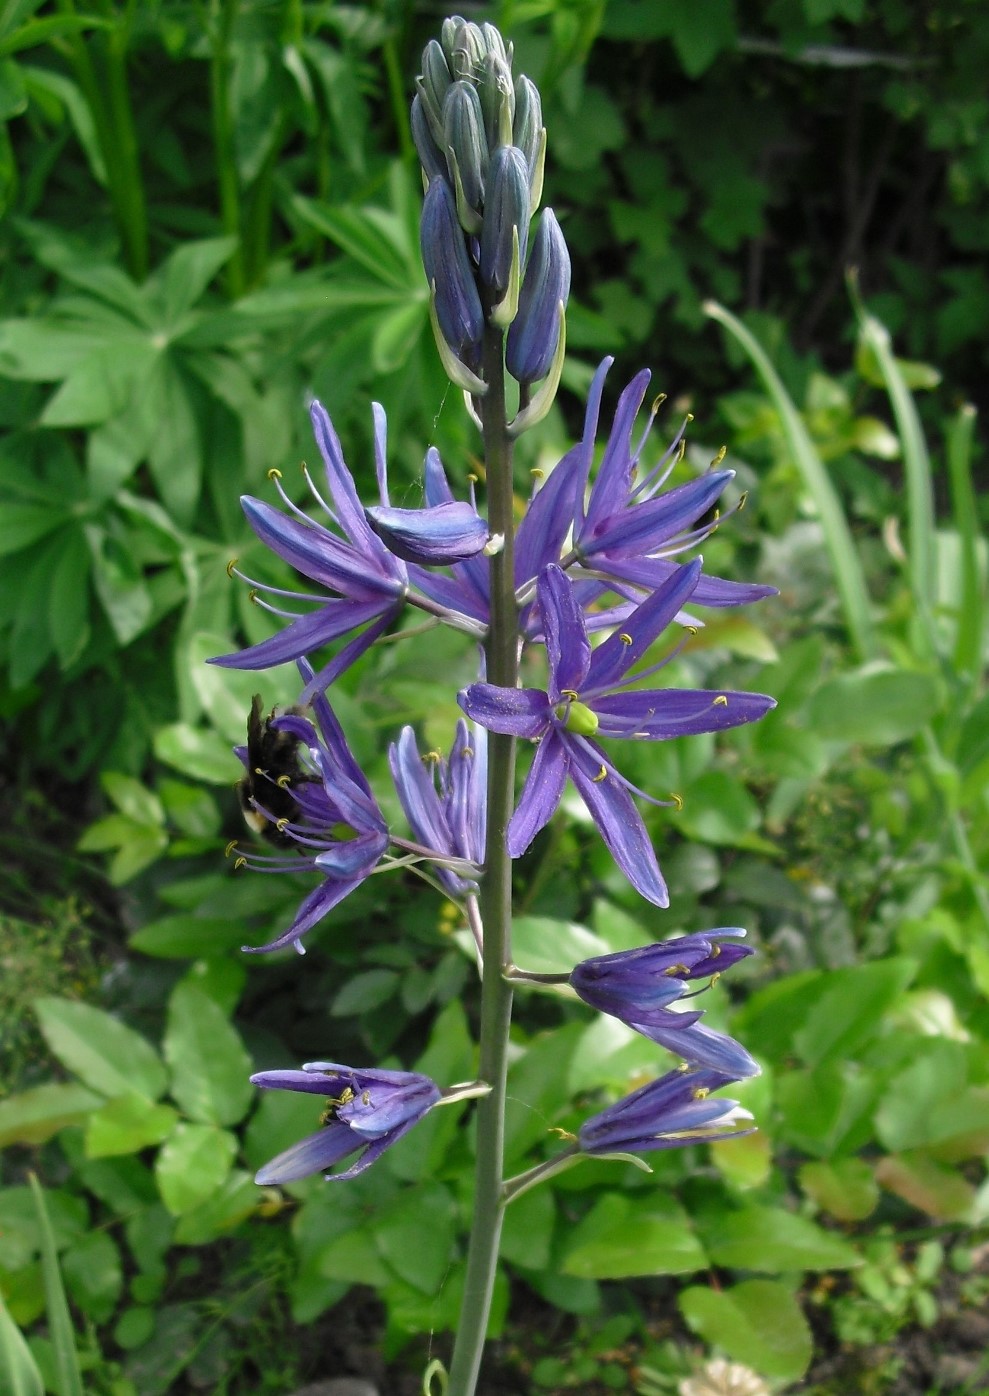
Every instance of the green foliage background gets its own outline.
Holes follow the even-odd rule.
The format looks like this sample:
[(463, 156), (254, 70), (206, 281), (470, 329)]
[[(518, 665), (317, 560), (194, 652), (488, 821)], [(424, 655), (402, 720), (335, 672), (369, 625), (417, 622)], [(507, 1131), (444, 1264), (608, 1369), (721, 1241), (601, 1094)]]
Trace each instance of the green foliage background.
[[(435, 442), (458, 479), (475, 466), (476, 440), (435, 359), (418, 256), (418, 174), (405, 119), (417, 59), (439, 16), (412, 5), (10, 3), (0, 8), (0, 674), (4, 1010), (18, 1026), (0, 1045), (7, 1098), (0, 1100), (0, 1290), (48, 1390), (57, 1391), (60, 1333), (46, 1279), (59, 1257), (89, 1392), (284, 1391), (267, 1343), (297, 1335), (299, 1377), (321, 1373), (300, 1334), (365, 1284), (379, 1296), (388, 1356), (425, 1362), (420, 1336), (455, 1321), (471, 1139), (446, 1110), (346, 1190), (308, 1181), (273, 1197), (253, 1187), (251, 1170), (313, 1123), (295, 1101), (252, 1097), (248, 1070), (312, 1058), (402, 1063), (451, 1081), (472, 1075), (473, 975), (448, 908), (395, 879), (374, 879), (327, 919), (304, 963), (237, 955), (283, 926), (306, 881), (234, 876), (222, 850), (240, 832), (233, 757), (256, 686), (271, 703), (295, 696), (291, 675), (231, 675), (203, 660), (268, 631), (225, 565), (279, 581), (242, 522), (238, 494), (271, 496), (270, 467), (300, 496), (309, 393), (324, 400), (368, 495), (371, 394), (388, 408), (393, 493), (415, 500), (424, 449)], [(655, 1346), (652, 1305), (678, 1311), (682, 1329), (784, 1386), (816, 1370), (811, 1324), (860, 1353), (836, 1390), (895, 1377), (875, 1348), (907, 1326), (936, 1322), (947, 1270), (963, 1271), (986, 1219), (989, 701), (982, 694), (986, 570), (976, 409), (985, 406), (989, 220), (988, 15), (967, 0), (774, 0), (531, 2), (481, 10), (517, 42), (516, 68), (539, 81), (550, 140), (546, 197), (560, 215), (575, 260), (569, 362), (558, 407), (520, 453), (519, 476), (560, 456), (582, 420), (580, 396), (603, 353), (617, 354), (608, 399), (644, 363), (670, 397), (658, 430), (694, 411), (684, 479), (725, 444), (748, 503), (706, 546), (711, 571), (777, 584), (782, 596), (745, 616), (715, 615), (672, 679), (771, 691), (780, 708), (757, 728), (630, 755), (629, 775), (648, 789), (682, 794), (683, 814), (648, 813), (674, 899), (669, 916), (647, 915), (571, 807), (520, 867), (518, 939), (530, 968), (565, 968), (586, 955), (717, 924), (746, 925), (760, 951), (709, 1008), (767, 1067), (745, 1096), (762, 1132), (724, 1148), (659, 1155), (653, 1176), (593, 1163), (520, 1200), (509, 1212), (499, 1332), (512, 1294), (533, 1293), (580, 1325), (588, 1354), (630, 1341), (638, 1366), (611, 1362), (610, 1389), (669, 1390), (691, 1359)], [(662, 1068), (663, 1053), (549, 995), (533, 996), (519, 1021), (510, 1142), (521, 1168), (602, 1097)], [(445, 746), (471, 658), (444, 638), (379, 648), (342, 685), (338, 710), (361, 761), (383, 776), (385, 743), (403, 721)], [(605, 1359), (574, 1367), (530, 1350), (519, 1359), (523, 1382), (600, 1390)], [(46, 1183), (52, 1246), (23, 1178), (31, 1165)], [(0, 1324), (0, 1353), (24, 1355)]]

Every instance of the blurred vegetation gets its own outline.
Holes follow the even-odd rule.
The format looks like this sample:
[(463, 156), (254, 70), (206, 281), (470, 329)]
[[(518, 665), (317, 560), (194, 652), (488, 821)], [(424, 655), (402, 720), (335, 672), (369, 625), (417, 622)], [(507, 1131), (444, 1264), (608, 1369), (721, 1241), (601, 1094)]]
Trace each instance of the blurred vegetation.
[[(712, 1010), (766, 1065), (746, 1096), (761, 1133), (718, 1149), (658, 1155), (652, 1177), (596, 1162), (564, 1175), (509, 1210), (496, 1360), (507, 1390), (675, 1391), (714, 1347), (772, 1384), (824, 1392), (951, 1390), (977, 1380), (984, 1341), (967, 1347), (961, 1319), (985, 1299), (989, 1120), (989, 700), (983, 695), (987, 565), (976, 409), (985, 407), (989, 294), (989, 12), (965, 0), (703, 0), (532, 0), (488, 9), (541, 87), (550, 142), (547, 188), (575, 258), (569, 363), (558, 408), (521, 452), (519, 477), (562, 454), (582, 418), (580, 395), (601, 355), (617, 353), (608, 398), (644, 363), (671, 397), (660, 423), (696, 413), (681, 478), (704, 468), (724, 441), (748, 504), (706, 546), (710, 571), (779, 586), (781, 598), (743, 616), (715, 613), (670, 680), (764, 689), (780, 708), (758, 727), (629, 754), (631, 779), (684, 796), (682, 815), (648, 811), (673, 896), (668, 917), (648, 916), (571, 805), (520, 867), (518, 940), (534, 969), (718, 923), (746, 925), (759, 951)], [(1, 957), (3, 965), (0, 1232), (0, 1349), (52, 1390), (72, 1345), (51, 1275), (63, 1275), (88, 1393), (284, 1390), (289, 1368), (273, 1364), (291, 1324), (298, 1380), (348, 1369), (341, 1327), (380, 1325), (394, 1389), (456, 1315), (471, 1135), (445, 1110), (344, 1191), (311, 1180), (275, 1194), (254, 1188), (250, 1171), (313, 1123), (302, 1101), (253, 1097), (248, 1070), (318, 1057), (401, 1063), (452, 1081), (471, 1076), (476, 1004), (454, 914), (397, 877), (374, 879), (327, 918), (305, 960), (238, 956), (283, 926), (306, 880), (235, 877), (222, 849), (242, 832), (232, 784), (252, 693), (292, 698), (292, 677), (208, 670), (203, 659), (267, 631), (225, 564), (280, 581), (245, 527), (236, 498), (309, 455), (306, 395), (320, 395), (368, 492), (371, 394), (388, 408), (394, 493), (415, 496), (425, 446), (436, 443), (454, 476), (471, 470), (476, 440), (434, 357), (418, 253), (418, 186), (405, 114), (417, 57), (442, 15), (408, 4), (10, 2), (0, 15), (0, 654)], [(600, 1096), (662, 1067), (663, 1054), (549, 995), (533, 995), (519, 1018), (510, 1147), (519, 1162), (537, 1157)], [(447, 744), (463, 650), (446, 639), (379, 647), (341, 685), (337, 709), (372, 779), (400, 722)], [(30, 1166), (45, 1182), (51, 1241), (24, 1180)], [(520, 1293), (546, 1325), (518, 1323)]]

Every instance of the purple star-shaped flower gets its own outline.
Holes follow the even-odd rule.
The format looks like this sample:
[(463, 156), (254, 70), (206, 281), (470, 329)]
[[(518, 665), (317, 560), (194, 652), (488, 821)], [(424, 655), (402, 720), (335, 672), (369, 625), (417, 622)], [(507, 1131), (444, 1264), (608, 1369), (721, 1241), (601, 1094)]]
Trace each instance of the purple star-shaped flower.
[(683, 566), (629, 615), (623, 626), (592, 652), (587, 627), (571, 582), (558, 566), (546, 566), (539, 578), (537, 596), (545, 637), (549, 671), (548, 690), (504, 688), (477, 682), (459, 694), (459, 703), (470, 718), (490, 730), (540, 742), (518, 804), (507, 829), (509, 856), (519, 857), (556, 811), (569, 775), (619, 866), (640, 893), (659, 906), (668, 906), (668, 894), (651, 843), (630, 794), (634, 787), (618, 773), (594, 736), (628, 737), (651, 740), (726, 729), (759, 719), (776, 704), (770, 696), (737, 692), (677, 689), (620, 691), (633, 679), (629, 672), (694, 592), (700, 573), (700, 560)]
[(628, 1024), (636, 1031), (668, 1048), (692, 1065), (709, 1067), (736, 1079), (760, 1074), (760, 1067), (735, 1039), (701, 1025), (701, 1011), (679, 1012), (668, 1006), (686, 995), (687, 982), (714, 977), (753, 951), (729, 938), (745, 936), (741, 929), (720, 929), (675, 938), (665, 942), (588, 959), (575, 967), (568, 981), (585, 1003)]
[(751, 1115), (734, 1100), (711, 1098), (711, 1092), (731, 1083), (735, 1078), (708, 1068), (685, 1071), (674, 1071), (635, 1091), (585, 1122), (579, 1130), (579, 1146), (584, 1153), (596, 1155), (666, 1149), (701, 1142), (710, 1142), (753, 1132), (736, 1128), (737, 1122), (752, 1119)]
[(251, 1082), (263, 1088), (299, 1091), (324, 1097), (327, 1102), (319, 1130), (275, 1157), (257, 1172), (255, 1180), (259, 1185), (287, 1184), (328, 1168), (359, 1150), (359, 1158), (345, 1171), (326, 1174), (328, 1180), (343, 1180), (361, 1173), (416, 1124), (441, 1097), (441, 1089), (429, 1078), (417, 1073), (346, 1067), (331, 1062), (306, 1063), (301, 1070), (272, 1070), (251, 1075)]
[[(226, 667), (259, 670), (310, 655), (326, 644), (365, 626), (312, 680), (311, 690), (325, 689), (385, 631), (401, 610), (408, 588), (407, 569), (370, 527), (329, 415), (317, 400), (309, 409), (316, 439), (325, 467), (330, 500), (324, 499), (306, 473), (311, 491), (328, 516), (332, 529), (313, 521), (288, 498), (275, 471), (273, 477), (288, 514), (248, 495), (240, 501), (251, 527), (263, 543), (302, 574), (334, 594), (325, 601), (305, 593), (287, 592), (244, 577), (256, 591), (255, 602), (274, 614), (287, 617), (290, 623), (275, 636), (233, 654), (218, 657), (210, 661)], [(384, 478), (386, 421), (382, 408), (373, 404), (375, 451), (380, 480)], [(316, 609), (306, 614), (287, 612), (261, 597), (261, 593), (303, 602), (319, 601)]]

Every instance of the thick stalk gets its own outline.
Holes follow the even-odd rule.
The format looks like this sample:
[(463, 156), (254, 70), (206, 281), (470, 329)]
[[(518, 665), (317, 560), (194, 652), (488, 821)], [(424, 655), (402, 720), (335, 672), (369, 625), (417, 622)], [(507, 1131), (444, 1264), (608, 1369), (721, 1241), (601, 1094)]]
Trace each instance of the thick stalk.
[[(478, 1104), (474, 1209), (462, 1306), (450, 1371), (449, 1396), (473, 1396), (478, 1379), (494, 1285), (503, 1212), (502, 1183), (508, 1035), (511, 1015), (512, 988), (502, 975), (511, 958), (512, 865), (506, 849), (506, 829), (514, 803), (515, 739), (492, 732), (489, 736), (488, 815), (485, 869), (481, 887), (481, 911), (484, 937), (479, 1076), (492, 1090)], [(489, 386), (482, 407), (489, 522), (492, 533), (504, 535), (504, 549), (490, 561), (490, 625), (486, 650), (488, 682), (514, 688), (518, 679), (518, 619), (514, 590), (512, 445), (507, 435), (502, 333), (490, 327), (485, 331), (483, 375)]]

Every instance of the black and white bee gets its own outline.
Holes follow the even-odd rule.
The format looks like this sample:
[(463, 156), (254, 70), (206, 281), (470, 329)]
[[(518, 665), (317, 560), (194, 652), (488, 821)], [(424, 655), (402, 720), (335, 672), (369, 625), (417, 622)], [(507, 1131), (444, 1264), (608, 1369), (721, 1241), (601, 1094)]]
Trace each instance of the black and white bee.
[(273, 725), (278, 717), (290, 714), (302, 715), (304, 710), (299, 708), (273, 709), (265, 716), (261, 695), (254, 695), (247, 725), (247, 744), (244, 756), (246, 772), (237, 785), (238, 796), (245, 821), (253, 832), (280, 847), (290, 846), (293, 841), (283, 830), (285, 823), (294, 823), (299, 813), (299, 804), (296, 793), (300, 786), (318, 779), (304, 758), (305, 745), (297, 735)]

